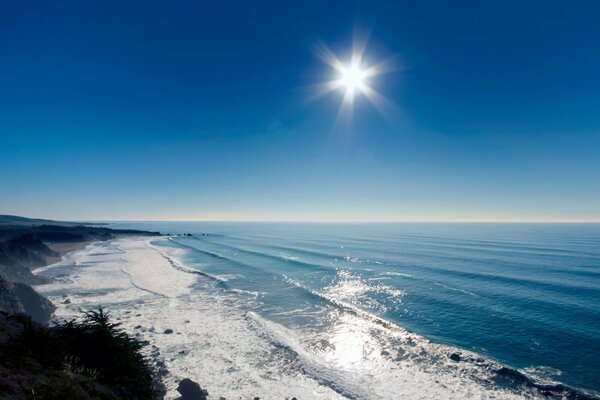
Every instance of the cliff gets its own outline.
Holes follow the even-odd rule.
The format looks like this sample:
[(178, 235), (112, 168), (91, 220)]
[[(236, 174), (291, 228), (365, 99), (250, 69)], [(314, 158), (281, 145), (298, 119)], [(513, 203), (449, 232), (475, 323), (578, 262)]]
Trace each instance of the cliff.
[(44, 220), (13, 216), (0, 215), (0, 309), (10, 313), (25, 313), (31, 316), (34, 321), (42, 323), (48, 322), (55, 308), (49, 301), (39, 294), (30, 286), (48, 282), (45, 278), (39, 277), (33, 274), (31, 270), (59, 261), (64, 254), (82, 247), (91, 242), (108, 240), (127, 235), (157, 235), (161, 233), (132, 230), (115, 230), (104, 227), (81, 225), (77, 223)]

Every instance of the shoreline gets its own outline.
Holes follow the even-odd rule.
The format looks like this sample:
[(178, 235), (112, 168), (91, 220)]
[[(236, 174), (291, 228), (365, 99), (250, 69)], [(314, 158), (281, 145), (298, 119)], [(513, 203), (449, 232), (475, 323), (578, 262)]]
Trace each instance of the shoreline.
[[(335, 388), (338, 383), (329, 380), (318, 371), (325, 367), (308, 355), (304, 356), (298, 344), (290, 347), (288, 332), (255, 314), (230, 315), (232, 308), (216, 309), (210, 305), (217, 300), (211, 294), (214, 287), (223, 283), (197, 273), (178, 268), (173, 263), (181, 253), (176, 249), (159, 248), (151, 242), (153, 238), (129, 236), (102, 242), (95, 242), (65, 255), (62, 261), (36, 270), (36, 274), (54, 275), (58, 282), (36, 286), (39, 290), (57, 303), (56, 318), (68, 319), (83, 309), (102, 303), (128, 332), (146, 345), (144, 352), (152, 361), (155, 375), (167, 386), (167, 399), (177, 398), (176, 385), (181, 379), (189, 378), (207, 386), (209, 390), (227, 398), (261, 395), (280, 397), (316, 398), (309, 393), (321, 390), (320, 398), (336, 399), (349, 398), (367, 398), (360, 387), (351, 390)], [(278, 385), (262, 386), (251, 377), (256, 373), (244, 365), (245, 358), (231, 363), (232, 371), (220, 369), (224, 359), (233, 361), (232, 355), (240, 351), (239, 337), (259, 348), (265, 345), (260, 337), (268, 336), (267, 346), (284, 346), (283, 351), (290, 351), (302, 358), (307, 356), (303, 373), (314, 370), (299, 383), (293, 380), (286, 383), (280, 375)], [(477, 354), (462, 350), (452, 354), (451, 361), (470, 369), (485, 368), (496, 370), (498, 376), (524, 387), (529, 387), (534, 396), (554, 393), (558, 395), (569, 389), (559, 384), (545, 384), (537, 383), (519, 371), (505, 367), (487, 358), (486, 364)], [(501, 398), (521, 398), (499, 388), (491, 390)], [(200, 349), (208, 336), (220, 346), (209, 350)], [(446, 353), (446, 346), (433, 343), (430, 347), (435, 347)], [(260, 338), (250, 337), (249, 330), (258, 330)], [(291, 394), (286, 388), (303, 386)], [(237, 386), (243, 389), (225, 390), (229, 386)], [(355, 387), (349, 382), (344, 382), (345, 387)], [(272, 374), (279, 373), (275, 365)], [(253, 387), (253, 392), (242, 388)], [(170, 238), (162, 235), (158, 240)], [(213, 359), (214, 365), (206, 361)]]
[(158, 321), (140, 324), (139, 317), (151, 315), (140, 310), (146, 306), (157, 308), (168, 307), (175, 299), (178, 293), (183, 293), (196, 280), (193, 275), (178, 271), (172, 273), (173, 269), (167, 259), (150, 247), (149, 242), (154, 239), (146, 236), (124, 235), (107, 241), (97, 241), (86, 244), (64, 254), (60, 261), (34, 270), (34, 274), (51, 278), (50, 282), (34, 286), (36, 290), (57, 306), (52, 320), (67, 320), (76, 316), (82, 311), (101, 305), (113, 316), (113, 320), (121, 325), (130, 336), (140, 341), (143, 345), (142, 353), (148, 358), (155, 381), (160, 385), (169, 386), (169, 398), (179, 397), (175, 390), (180, 379), (173, 377), (169, 379), (170, 372), (166, 368), (165, 358), (161, 354), (159, 347), (149, 334), (163, 335), (170, 329), (164, 320), (159, 327)]
[[(346, 398), (311, 379), (289, 377), (265, 387), (255, 377), (256, 372), (250, 363), (242, 361), (225, 366), (220, 362), (207, 362), (212, 359), (230, 359), (240, 352), (238, 337), (228, 335), (233, 331), (258, 345), (260, 340), (247, 330), (247, 317), (240, 315), (223, 315), (213, 309), (210, 295), (203, 291), (191, 292), (190, 287), (206, 284), (214, 285), (215, 281), (197, 274), (174, 268), (171, 258), (149, 243), (152, 239), (136, 236), (93, 243), (84, 248), (67, 254), (60, 262), (37, 269), (35, 273), (54, 278), (53, 282), (37, 285), (36, 289), (58, 305), (54, 319), (68, 319), (100, 303), (126, 331), (145, 345), (142, 352), (150, 361), (154, 376), (166, 387), (166, 399), (175, 399), (180, 397), (176, 390), (178, 383), (187, 378), (199, 383), (217, 396), (210, 399), (247, 397), (276, 398), (314, 398), (316, 392), (322, 399), (341, 400)], [(208, 335), (224, 346), (214, 354), (206, 353), (199, 345)], [(298, 384), (308, 386), (303, 389), (289, 389)], [(187, 304), (198, 305), (190, 309)]]
[[(85, 307), (86, 315), (79, 312), (72, 314), (67, 320), (56, 313), (72, 301), (66, 296), (59, 298), (47, 295), (40, 287), (58, 284), (68, 276), (45, 276), (38, 272), (65, 262), (87, 252), (91, 248), (98, 247), (113, 240), (125, 240), (133, 235), (144, 238), (161, 237), (160, 233), (135, 230), (120, 230), (58, 223), (54, 225), (39, 225), (36, 220), (21, 218), (18, 225), (4, 215), (0, 218), (0, 242), (0, 350), (2, 361), (0, 365), (0, 398), (26, 398), (32, 394), (44, 397), (50, 396), (91, 398), (99, 395), (117, 398), (151, 394), (159, 397), (163, 391), (159, 371), (151, 370), (146, 367), (139, 352), (139, 341), (129, 341), (115, 325), (103, 325), (102, 321), (104, 317), (100, 308)], [(78, 347), (81, 341), (91, 340), (100, 343), (87, 349)], [(111, 355), (108, 359), (94, 350), (105, 349)], [(92, 373), (80, 371), (80, 362), (86, 364)], [(103, 378), (100, 384), (96, 370)], [(61, 319), (56, 325), (49, 323)]]
[[(134, 234), (148, 236), (160, 235), (160, 233), (135, 230), (117, 230), (104, 227), (99, 227), (62, 223), (57, 221), (35, 220), (20, 217), (0, 216), (0, 310), (15, 314), (23, 313), (29, 315), (35, 322), (46, 324), (50, 319), (56, 306), (47, 299), (39, 294), (31, 285), (46, 283), (47, 279), (33, 274), (32, 271), (38, 268), (60, 262), (67, 254), (84, 248), (91, 243), (123, 237)], [(53, 221), (55, 225), (45, 224)]]

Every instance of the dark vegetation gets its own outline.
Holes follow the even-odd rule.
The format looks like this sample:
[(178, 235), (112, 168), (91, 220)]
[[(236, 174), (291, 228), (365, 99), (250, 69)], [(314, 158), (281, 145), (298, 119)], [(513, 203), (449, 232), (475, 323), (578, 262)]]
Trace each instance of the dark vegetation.
[(151, 372), (147, 362), (140, 352), (142, 345), (119, 328), (119, 324), (111, 321), (109, 313), (99, 307), (94, 310), (86, 312), (79, 319), (62, 322), (49, 327), (33, 322), (29, 317), (0, 312), (0, 399), (33, 399), (37, 400), (56, 399), (152, 399), (159, 397), (161, 389), (153, 384)]

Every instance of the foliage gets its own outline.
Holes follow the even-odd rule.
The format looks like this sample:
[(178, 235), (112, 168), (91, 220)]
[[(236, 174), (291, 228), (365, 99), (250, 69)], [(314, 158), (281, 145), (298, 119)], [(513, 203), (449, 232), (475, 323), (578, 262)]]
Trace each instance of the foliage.
[[(0, 347), (0, 366), (6, 369), (24, 371), (42, 378), (35, 380), (40, 383), (31, 393), (38, 393), (31, 398), (109, 398), (152, 399), (156, 397), (149, 368), (140, 351), (141, 347), (140, 343), (120, 329), (120, 324), (111, 322), (110, 314), (101, 307), (83, 313), (81, 318), (63, 322), (50, 327), (46, 327), (25, 319), (22, 331)], [(114, 395), (101, 395), (107, 391)], [(87, 396), (90, 392), (94, 392), (93, 396)]]

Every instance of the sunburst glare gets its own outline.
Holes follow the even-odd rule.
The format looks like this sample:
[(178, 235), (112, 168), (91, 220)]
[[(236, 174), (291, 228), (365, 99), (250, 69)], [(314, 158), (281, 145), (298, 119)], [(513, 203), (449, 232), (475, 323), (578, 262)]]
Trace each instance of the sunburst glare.
[(351, 116), (356, 98), (361, 95), (368, 99), (380, 113), (384, 113), (391, 102), (372, 87), (373, 82), (377, 76), (395, 69), (390, 61), (369, 64), (365, 59), (365, 53), (369, 35), (360, 36), (355, 34), (351, 53), (345, 62), (341, 60), (327, 45), (321, 42), (317, 45), (316, 54), (335, 71), (333, 79), (316, 86), (314, 93), (316, 98), (337, 90), (344, 92), (338, 116), (338, 120), (342, 115)]
[(361, 89), (365, 85), (365, 81), (366, 75), (365, 71), (357, 65), (352, 65), (342, 68), (339, 81), (339, 84), (345, 88), (345, 90), (353, 92), (357, 89)]

